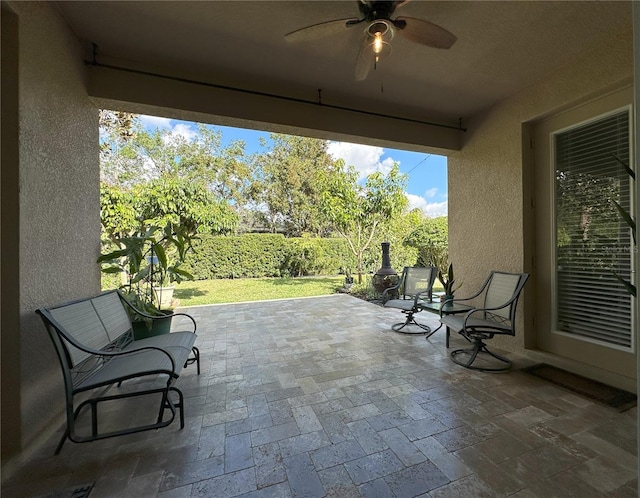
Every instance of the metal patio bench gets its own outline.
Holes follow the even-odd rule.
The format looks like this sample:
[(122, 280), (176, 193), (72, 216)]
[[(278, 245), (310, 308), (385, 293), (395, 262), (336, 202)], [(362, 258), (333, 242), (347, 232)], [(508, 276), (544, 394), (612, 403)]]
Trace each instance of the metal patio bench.
[[(200, 374), (199, 351), (194, 345), (196, 338), (196, 322), (189, 314), (177, 313), (173, 316), (186, 316), (190, 321), (190, 330), (176, 332), (135, 340), (126, 306), (136, 309), (117, 291), (108, 291), (97, 296), (37, 310), (47, 329), (56, 351), (62, 369), (66, 400), (66, 429), (55, 451), (57, 456), (67, 438), (77, 443), (97, 440), (165, 427), (172, 423), (178, 413), (180, 421), (180, 429), (184, 428), (183, 396), (181, 391), (173, 385), (184, 367), (192, 363), (197, 363), (197, 373)], [(154, 411), (153, 419), (136, 426), (102, 432), (99, 430), (98, 409), (101, 403), (150, 395), (159, 395), (160, 401)], [(81, 434), (77, 423), (79, 415), (87, 406), (91, 412), (91, 429), (89, 434)], [(107, 394), (116, 385), (120, 392)], [(136, 380), (126, 384), (126, 389), (122, 388), (123, 381)], [(170, 417), (165, 419), (165, 410), (170, 411)]]

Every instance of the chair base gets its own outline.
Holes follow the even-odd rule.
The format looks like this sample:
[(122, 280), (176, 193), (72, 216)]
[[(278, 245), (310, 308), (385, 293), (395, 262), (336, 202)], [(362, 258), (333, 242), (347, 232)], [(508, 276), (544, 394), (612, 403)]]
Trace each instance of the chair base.
[[(490, 372), (495, 372), (506, 371), (510, 369), (512, 365), (512, 361), (503, 356), (488, 350), (485, 343), (479, 339), (475, 339), (473, 348), (461, 349), (454, 350), (450, 354), (451, 359), (457, 364), (469, 369)], [(472, 364), (478, 359), (482, 359), (485, 356), (489, 356), (499, 361), (502, 365), (498, 364), (498, 366), (481, 366)], [(459, 356), (469, 356), (466, 362)]]
[[(432, 332), (430, 327), (426, 325), (418, 323), (413, 317), (414, 316), (408, 314), (407, 321), (394, 324), (391, 328), (396, 332), (407, 334), (421, 335), (424, 334), (431, 334)], [(403, 330), (406, 326), (407, 327), (412, 325), (417, 326), (420, 330), (413, 331), (409, 329)]]

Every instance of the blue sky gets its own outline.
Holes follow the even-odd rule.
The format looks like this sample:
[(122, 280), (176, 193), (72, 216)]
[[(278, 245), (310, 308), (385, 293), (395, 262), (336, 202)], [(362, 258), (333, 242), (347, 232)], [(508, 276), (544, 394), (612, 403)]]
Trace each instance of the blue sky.
[[(363, 177), (375, 171), (387, 172), (397, 162), (401, 171), (410, 175), (406, 194), (411, 208), (420, 208), (427, 216), (432, 217), (447, 215), (447, 157), (365, 145), (330, 141), (328, 152), (335, 157), (343, 159), (346, 163), (354, 166)], [(233, 140), (243, 140), (246, 144), (245, 152), (249, 154), (263, 150), (259, 143), (259, 137), (269, 138), (269, 133), (259, 131), (214, 125), (215, 129), (221, 132), (223, 147)], [(188, 139), (197, 139), (197, 130), (193, 123), (160, 117), (140, 116), (142, 124), (149, 130), (159, 128), (171, 130), (172, 133), (182, 135)]]

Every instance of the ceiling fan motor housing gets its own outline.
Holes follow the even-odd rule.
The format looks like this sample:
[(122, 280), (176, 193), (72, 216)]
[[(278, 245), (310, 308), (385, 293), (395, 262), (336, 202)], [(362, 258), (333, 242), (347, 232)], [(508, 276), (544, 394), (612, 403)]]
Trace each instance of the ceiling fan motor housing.
[(394, 11), (398, 2), (394, 1), (373, 1), (369, 2), (360, 2), (359, 7), (362, 14), (367, 22), (375, 21), (380, 19), (384, 19), (388, 20)]

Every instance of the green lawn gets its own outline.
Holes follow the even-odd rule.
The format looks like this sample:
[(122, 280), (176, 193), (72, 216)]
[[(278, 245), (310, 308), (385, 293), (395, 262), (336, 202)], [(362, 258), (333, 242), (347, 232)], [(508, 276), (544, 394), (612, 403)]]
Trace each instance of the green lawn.
[(183, 282), (175, 287), (174, 297), (180, 300), (180, 306), (188, 306), (209, 304), (228, 303), (302, 297), (329, 295), (335, 293), (344, 281), (344, 276), (325, 276), (321, 277), (285, 278), (257, 278), (223, 279), (192, 281)]
[[(256, 301), (271, 299), (280, 299), (329, 295), (337, 292), (344, 282), (344, 276), (334, 276), (307, 277), (295, 278), (255, 278), (223, 279), (192, 281), (183, 282), (175, 287), (174, 297), (180, 300), (180, 306), (187, 306)], [(442, 291), (442, 287), (437, 281), (433, 291)]]

